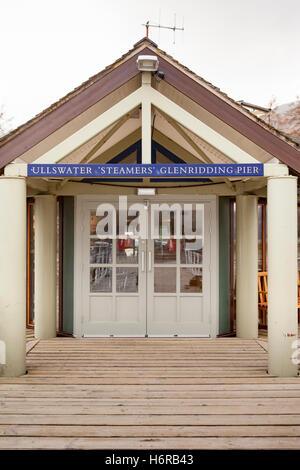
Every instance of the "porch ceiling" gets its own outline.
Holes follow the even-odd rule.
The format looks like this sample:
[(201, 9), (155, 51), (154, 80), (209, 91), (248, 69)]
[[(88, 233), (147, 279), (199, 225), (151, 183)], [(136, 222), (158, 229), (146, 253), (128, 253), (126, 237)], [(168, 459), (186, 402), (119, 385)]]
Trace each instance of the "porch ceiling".
[[(93, 158), (100, 157), (104, 155), (108, 155), (106, 161), (105, 156), (103, 160), (105, 162), (109, 160), (118, 154), (120, 146), (118, 144), (132, 134), (136, 135), (140, 134), (141, 122), (140, 116), (139, 118), (130, 118), (127, 122), (123, 124), (121, 128), (113, 134), (107, 142), (103, 145), (99, 151), (94, 154)], [(88, 153), (109, 131), (113, 126), (113, 125), (98, 134), (92, 139), (62, 159), (60, 163), (80, 163), (82, 160)], [(113, 150), (110, 153), (109, 150)]]
[[(141, 117), (135, 118), (131, 118), (115, 133), (108, 140), (95, 154), (92, 158), (91, 163), (102, 162), (108, 161), (119, 153), (117, 152), (124, 150), (124, 145), (121, 143), (133, 134), (136, 136), (136, 140), (140, 140), (141, 130)], [(186, 150), (193, 157), (195, 161), (202, 161), (198, 151), (177, 131), (172, 126), (161, 114), (155, 107), (152, 111), (152, 133), (156, 131), (165, 136), (175, 144)], [(230, 159), (215, 148), (195, 135), (191, 132), (178, 125), (194, 143), (200, 149), (207, 154), (208, 158), (214, 163), (231, 163)], [(95, 145), (98, 142), (112, 129), (113, 125), (99, 133), (92, 139), (60, 161), (62, 163), (80, 163), (82, 160)], [(177, 156), (183, 158), (181, 154)]]
[(187, 134), (187, 135), (195, 145), (193, 146), (177, 131), (172, 126), (168, 121), (160, 112), (160, 111), (154, 108), (153, 113), (155, 115), (154, 128), (180, 146), (187, 150), (190, 154), (194, 155), (197, 159), (201, 161), (201, 157), (195, 148), (196, 145), (198, 147), (211, 159), (213, 163), (233, 163), (230, 159), (221, 152), (208, 143), (201, 139), (190, 131), (178, 124), (179, 129), (182, 129), (183, 132)]
[[(71, 121), (34, 147), (23, 154), (15, 160), (16, 163), (23, 162), (28, 163), (32, 163), (45, 153), (70, 136), (82, 127), (90, 122), (105, 111), (138, 88), (139, 83), (135, 80), (132, 80), (120, 89), (118, 93), (114, 92), (99, 102), (93, 107), (75, 119)], [(178, 126), (183, 132), (187, 134), (188, 139), (184, 138), (168, 121), (158, 109), (152, 108), (152, 132), (155, 130), (163, 134), (173, 142), (183, 148), (198, 160), (202, 161), (195, 147), (197, 147), (206, 154), (213, 163), (231, 163), (230, 159), (217, 149), (188, 130), (183, 128), (179, 123)], [(128, 119), (101, 147), (94, 155), (95, 161), (107, 161), (102, 157), (108, 152), (109, 156), (108, 160), (114, 156), (111, 151), (114, 147), (118, 150), (118, 143), (132, 135), (135, 132), (140, 135), (141, 123), (141, 112), (137, 109), (133, 116)], [(80, 163), (95, 145), (109, 133), (116, 123), (114, 123), (106, 128), (62, 159), (60, 163)], [(181, 105), (180, 100), (176, 100), (175, 94), (172, 101)], [(198, 119), (200, 114), (193, 113)], [(194, 144), (189, 143), (190, 139)], [(267, 161), (263, 159), (259, 161)]]

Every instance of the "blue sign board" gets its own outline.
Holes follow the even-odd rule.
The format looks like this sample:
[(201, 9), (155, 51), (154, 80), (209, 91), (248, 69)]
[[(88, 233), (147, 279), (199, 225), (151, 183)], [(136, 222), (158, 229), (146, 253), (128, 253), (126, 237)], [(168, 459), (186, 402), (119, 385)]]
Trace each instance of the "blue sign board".
[(73, 178), (118, 177), (116, 178), (141, 177), (156, 177), (172, 178), (181, 177), (244, 177), (263, 176), (263, 164), (167, 164), (34, 164), (28, 164), (28, 176), (33, 177), (50, 177)]

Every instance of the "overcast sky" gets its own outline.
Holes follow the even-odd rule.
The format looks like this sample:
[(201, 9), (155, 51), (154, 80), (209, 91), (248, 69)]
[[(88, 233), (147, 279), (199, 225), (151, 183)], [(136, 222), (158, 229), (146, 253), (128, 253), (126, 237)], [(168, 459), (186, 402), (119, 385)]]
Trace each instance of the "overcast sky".
[(0, 0), (1, 67), (0, 74), (0, 104), (4, 105), (7, 116), (13, 117), (12, 126), (21, 124), (64, 95), (122, 55), (145, 35), (145, 28), (140, 25), (147, 21), (169, 25), (173, 25), (175, 12), (177, 25), (181, 26), (184, 17), (184, 32), (177, 32), (175, 45), (173, 42), (173, 32), (150, 28), (150, 36), (161, 48), (233, 98), (267, 106), (273, 95), (279, 104), (295, 100), (300, 93), (300, 0), (97, 0)]

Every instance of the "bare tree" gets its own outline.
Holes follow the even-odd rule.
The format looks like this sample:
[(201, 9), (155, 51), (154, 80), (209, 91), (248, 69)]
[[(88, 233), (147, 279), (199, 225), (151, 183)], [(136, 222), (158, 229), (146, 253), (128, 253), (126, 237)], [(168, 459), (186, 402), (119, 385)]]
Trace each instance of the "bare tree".
[(279, 124), (281, 129), (285, 132), (295, 137), (296, 137), (300, 138), (300, 100), (298, 100), (292, 108), (285, 112)]
[(274, 105), (276, 102), (276, 98), (273, 97), (270, 104), (271, 111), (262, 117), (265, 121), (274, 127), (288, 134), (297, 138), (300, 138), (300, 97), (296, 96), (296, 101), (288, 104), (274, 107)]

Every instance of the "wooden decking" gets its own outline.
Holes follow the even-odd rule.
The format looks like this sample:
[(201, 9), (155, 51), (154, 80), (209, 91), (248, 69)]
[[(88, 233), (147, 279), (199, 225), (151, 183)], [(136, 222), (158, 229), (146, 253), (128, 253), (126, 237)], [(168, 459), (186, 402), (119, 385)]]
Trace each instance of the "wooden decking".
[(26, 328), (26, 342), (27, 342), (31, 341), (35, 339), (34, 336), (34, 329), (32, 328)]
[(300, 449), (300, 378), (274, 378), (266, 374), (267, 354), (259, 342), (234, 338), (214, 339), (163, 339), (157, 338), (85, 339), (57, 338), (49, 341), (41, 341), (28, 353), (28, 375), (18, 378), (0, 378), (0, 448), (13, 449), (221, 449)]
[(26, 354), (28, 354), (33, 347), (37, 344), (39, 340), (36, 340), (34, 334), (34, 329), (32, 328), (26, 328)]

